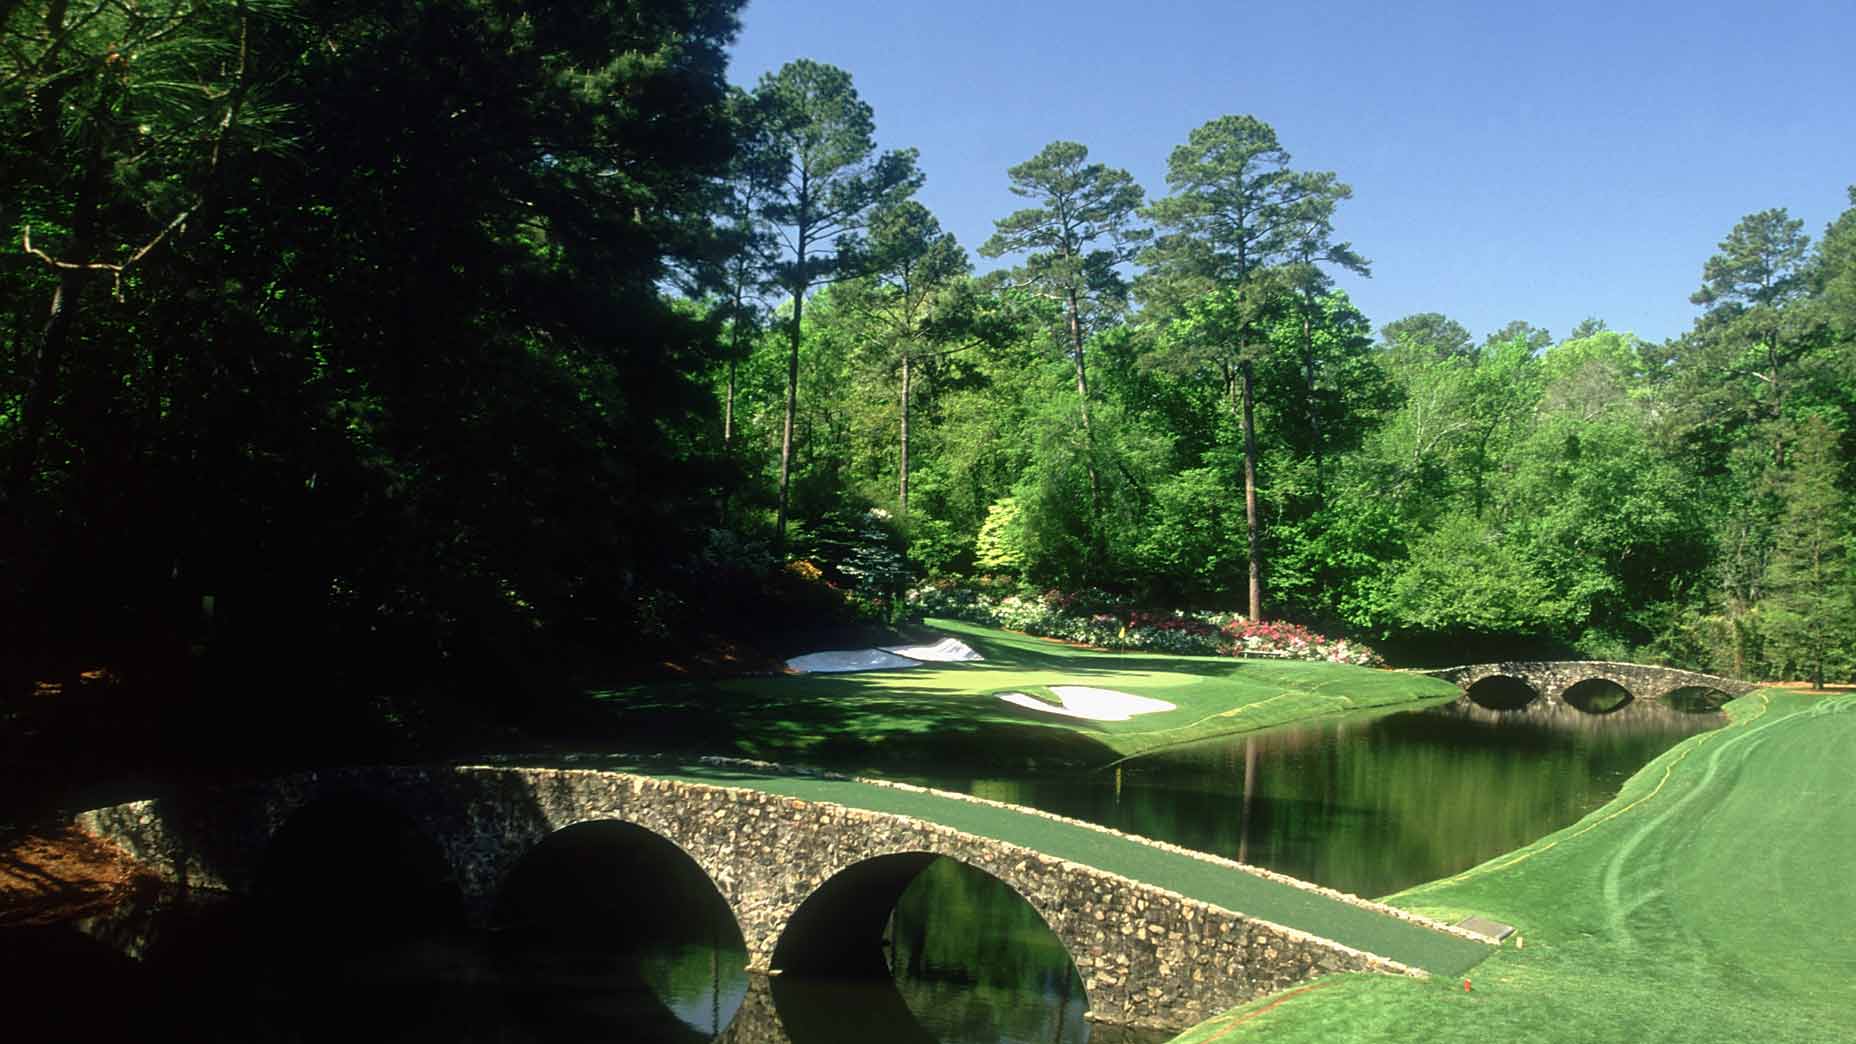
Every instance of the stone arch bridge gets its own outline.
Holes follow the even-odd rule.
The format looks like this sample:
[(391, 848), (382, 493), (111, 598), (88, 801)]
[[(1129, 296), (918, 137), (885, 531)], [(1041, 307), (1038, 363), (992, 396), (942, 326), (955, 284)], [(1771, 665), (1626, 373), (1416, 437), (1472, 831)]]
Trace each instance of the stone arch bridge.
[[(1693, 695), (1699, 702), (1715, 706), (1758, 688), (1756, 684), (1666, 667), (1607, 661), (1512, 661), (1458, 666), (1421, 672), (1457, 684), (1463, 691), (1458, 705), (1507, 710), (1523, 710), (1531, 714), (1559, 714), (1570, 710), (1605, 714), (1637, 701), (1674, 702), (1671, 697)], [(1623, 690), (1628, 698), (1614, 705), (1593, 705), (1582, 696), (1602, 690), (1615, 693), (1610, 686)]]
[[(950, 857), (999, 878), (1031, 905), (1065, 946), (1084, 984), (1090, 1019), (1172, 1030), (1321, 974), (1342, 970), (1455, 975), (1490, 952), (1489, 940), (1405, 913), (1229, 862), (1044, 814), (899, 785), (745, 770), (734, 776), (639, 767), (634, 770), (449, 765), (328, 770), (82, 813), (77, 824), (184, 887), (250, 893), (279, 831), (303, 810), (358, 799), (382, 803), (440, 850), (465, 907), (482, 923), (517, 865), (544, 839), (577, 823), (615, 821), (643, 828), (675, 844), (712, 882), (740, 926), (751, 972), (888, 973), (881, 950), (884, 921), (906, 885), (934, 857)], [(1174, 860), (1164, 878), (1184, 882), (1206, 872), (1246, 888), (1277, 888), (1288, 898), (1267, 911), (1354, 940), (1356, 946), (1088, 864), (1126, 847)], [(918, 814), (930, 797), (962, 815), (996, 808), (1029, 824), (1040, 848), (944, 825)], [(794, 780), (840, 788), (848, 803), (798, 796)], [(649, 901), (650, 882), (613, 882)], [(1047, 854), (1040, 846), (1085, 854), (1076, 859)]]

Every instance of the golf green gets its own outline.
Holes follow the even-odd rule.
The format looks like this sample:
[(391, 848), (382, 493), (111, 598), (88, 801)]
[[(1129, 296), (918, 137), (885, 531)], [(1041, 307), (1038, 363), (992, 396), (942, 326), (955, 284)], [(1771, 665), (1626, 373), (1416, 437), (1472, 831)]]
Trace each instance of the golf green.
[[(822, 763), (863, 768), (884, 764), (981, 763), (1098, 765), (1164, 747), (1337, 713), (1438, 701), (1457, 695), (1455, 687), (1438, 679), (1340, 664), (1102, 652), (938, 618), (929, 624), (970, 644), (985, 660), (843, 674), (780, 675), (638, 686), (591, 693), (598, 706), (643, 748), (673, 752), (735, 755), (789, 763)], [(1051, 687), (1065, 685), (1093, 686), (1166, 701), (1176, 709), (1114, 721), (1092, 721), (1009, 704), (999, 696), (1014, 691), (1056, 703)]]

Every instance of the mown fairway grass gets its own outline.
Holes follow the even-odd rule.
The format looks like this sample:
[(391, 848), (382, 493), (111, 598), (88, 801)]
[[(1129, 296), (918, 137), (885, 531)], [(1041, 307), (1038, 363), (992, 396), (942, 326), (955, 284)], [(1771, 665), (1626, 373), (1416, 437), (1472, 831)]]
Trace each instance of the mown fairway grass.
[[(777, 761), (869, 766), (906, 761), (916, 763), (1100, 764), (1167, 746), (1339, 712), (1431, 702), (1456, 695), (1455, 687), (1435, 679), (1336, 664), (1098, 652), (965, 623), (936, 619), (928, 624), (965, 641), (986, 658), (981, 662), (855, 673), (775, 676), (642, 686), (593, 694), (618, 720), (626, 735), (659, 750), (744, 756)], [(996, 698), (1000, 692), (1018, 691), (1055, 702), (1050, 685), (1091, 685), (1169, 701), (1178, 709), (1116, 722), (1094, 722), (1015, 707)]]
[(1410, 889), (1389, 901), (1445, 920), (1473, 912), (1518, 925), (1526, 947), (1510, 943), (1471, 973), (1472, 993), (1457, 979), (1416, 982), (1373, 976), (1336, 976), (1215, 1018), (1177, 1038), (1178, 1042), (1528, 1041), (1533, 1042), (1856, 1042), (1856, 740), (1856, 695), (1825, 697), (1765, 690), (1729, 704), (1733, 725), (1683, 742), (1633, 776), (1615, 801), (1573, 826), (1456, 877)]

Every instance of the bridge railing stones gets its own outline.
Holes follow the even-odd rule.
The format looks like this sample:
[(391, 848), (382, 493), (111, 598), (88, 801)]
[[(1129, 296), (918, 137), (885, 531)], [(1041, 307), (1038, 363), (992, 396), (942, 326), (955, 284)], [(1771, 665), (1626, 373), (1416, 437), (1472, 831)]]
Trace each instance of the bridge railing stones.
[[(519, 861), (549, 834), (579, 822), (616, 819), (649, 829), (679, 846), (708, 875), (738, 920), (753, 971), (769, 972), (776, 947), (798, 908), (828, 880), (870, 859), (905, 853), (927, 853), (959, 860), (997, 877), (1026, 900), (1065, 945), (1083, 980), (1092, 1020), (1172, 1030), (1322, 974), (1344, 970), (1423, 975), (1391, 960), (1032, 849), (909, 817), (688, 780), (581, 769), (445, 766), (324, 771), (217, 791), (199, 798), (135, 802), (82, 814), (80, 827), (119, 846), (169, 880), (195, 888), (249, 892), (270, 839), (294, 812), (319, 799), (363, 794), (400, 812), (443, 850), (466, 903), (483, 918)], [(640, 882), (640, 901), (649, 901), (648, 884)]]
[(1757, 689), (1756, 684), (1673, 668), (1611, 661), (1507, 661), (1467, 665), (1416, 672), (1456, 683), (1464, 692), (1461, 702), (1471, 703), (1469, 692), (1478, 682), (1495, 677), (1513, 678), (1531, 687), (1546, 705), (1561, 705), (1568, 690), (1589, 679), (1614, 682), (1637, 700), (1659, 700), (1681, 689), (1715, 690), (1731, 698)]

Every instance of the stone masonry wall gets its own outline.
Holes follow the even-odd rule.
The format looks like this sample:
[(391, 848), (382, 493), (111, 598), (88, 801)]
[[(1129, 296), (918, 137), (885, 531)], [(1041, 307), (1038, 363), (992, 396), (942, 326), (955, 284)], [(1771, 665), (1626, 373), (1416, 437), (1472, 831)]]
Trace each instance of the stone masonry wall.
[(397, 808), (444, 850), (462, 893), (483, 913), (524, 854), (553, 831), (587, 820), (619, 819), (645, 827), (676, 843), (706, 872), (734, 912), (749, 950), (749, 969), (766, 972), (783, 929), (801, 904), (835, 874), (876, 856), (918, 852), (947, 856), (986, 871), (1017, 890), (1064, 942), (1085, 983), (1091, 1019), (1168, 1030), (1190, 1025), (1226, 1008), (1328, 972), (1370, 970), (1421, 975), (1392, 961), (1096, 869), (913, 818), (688, 781), (595, 770), (468, 766), (344, 770), (312, 774), (214, 793), (192, 802), (176, 798), (99, 809), (79, 817), (82, 828), (123, 848), (170, 879), (197, 887), (243, 892), (251, 887), (267, 840), (294, 810), (319, 797), (365, 794)]
[(1597, 679), (1614, 682), (1626, 690), (1637, 700), (1658, 700), (1679, 689), (1688, 688), (1714, 689), (1730, 696), (1738, 696), (1757, 688), (1755, 684), (1665, 667), (1605, 661), (1513, 661), (1470, 665), (1420, 672), (1452, 682), (1464, 690), (1466, 703), (1468, 690), (1478, 682), (1490, 677), (1503, 676), (1517, 679), (1531, 686), (1548, 705), (1559, 705), (1566, 691), (1583, 681)]

